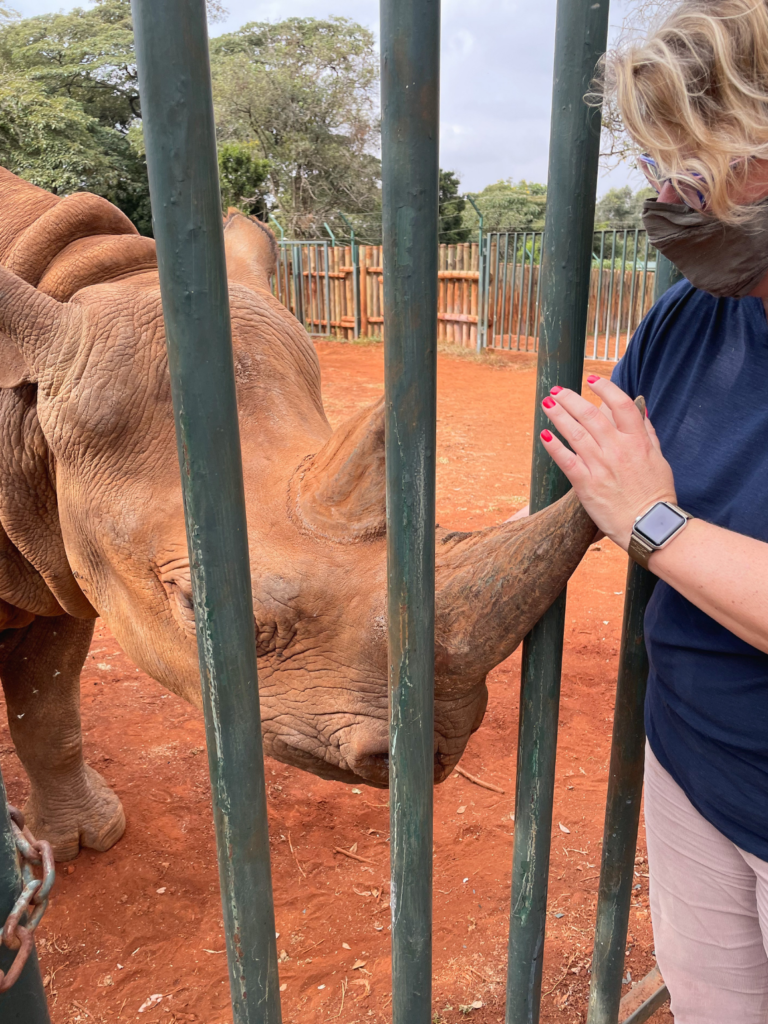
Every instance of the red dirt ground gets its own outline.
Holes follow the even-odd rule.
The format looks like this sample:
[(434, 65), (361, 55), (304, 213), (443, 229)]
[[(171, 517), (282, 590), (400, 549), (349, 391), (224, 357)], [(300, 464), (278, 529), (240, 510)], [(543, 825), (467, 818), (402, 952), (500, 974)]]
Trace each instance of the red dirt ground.
[[(129, 821), (125, 837), (107, 854), (82, 853), (69, 869), (62, 866), (37, 942), (55, 1024), (141, 1022), (231, 1024), (202, 716), (135, 668), (100, 623), (81, 680), (86, 756), (122, 797)], [(391, 984), (388, 901), (388, 813), (385, 793), (323, 781), (268, 759), (266, 766), (284, 1021), (377, 1024), (390, 1020)], [(606, 540), (591, 548), (569, 587), (542, 1020), (570, 1024), (585, 1019), (626, 562), (626, 556)], [(518, 652), (489, 676), (490, 701), (484, 723), (469, 744), (461, 766), (505, 790), (503, 795), (483, 789), (455, 774), (435, 791), (434, 1020), (446, 1024), (471, 1019), (477, 1024), (502, 1022), (513, 832), (514, 786), (520, 656)], [(535, 373), (534, 358), (475, 357), (444, 351), (438, 360), (438, 521), (454, 529), (473, 529), (503, 520), (527, 502)], [(383, 391), (383, 347), (319, 342), (326, 409), (333, 425)], [(637, 981), (654, 966), (647, 894), (647, 864), (639, 861), (630, 926), (628, 970)], [(1, 715), (0, 742), (3, 770), (12, 802), (22, 804), (28, 787)], [(370, 865), (334, 853), (334, 847), (356, 850)], [(141, 1014), (139, 1008), (154, 993), (164, 998)], [(664, 1009), (653, 1018), (655, 1024), (672, 1022)], [(587, 371), (611, 369), (603, 364), (588, 364)], [(642, 829), (638, 857), (646, 853)]]

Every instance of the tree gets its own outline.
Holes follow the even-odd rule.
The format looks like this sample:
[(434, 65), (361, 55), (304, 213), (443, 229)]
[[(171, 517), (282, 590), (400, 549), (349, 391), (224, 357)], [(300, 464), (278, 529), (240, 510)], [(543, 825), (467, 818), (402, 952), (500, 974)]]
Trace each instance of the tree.
[[(11, 21), (0, 25), (0, 162), (11, 171), (59, 195), (84, 190), (101, 195), (121, 208), (143, 234), (152, 234), (148, 182), (140, 129), (140, 110), (130, 0), (95, 0), (93, 7)], [(223, 13), (219, 4), (212, 0), (208, 7), (213, 20)]]
[(219, 142), (257, 146), (259, 157), (268, 161), (270, 199), (288, 235), (295, 237), (322, 237), (326, 220), (343, 233), (343, 224), (336, 216), (338, 211), (357, 216), (376, 214), (380, 206), (379, 126), (376, 110), (378, 61), (372, 33), (349, 19), (336, 16), (325, 20), (294, 17), (278, 23), (256, 22), (211, 40), (213, 84)]
[[(473, 197), (484, 218), (484, 228), (488, 231), (499, 231), (516, 230), (539, 231), (543, 230), (546, 207), (546, 186), (523, 180), (518, 183), (506, 178), (488, 186)], [(472, 233), (477, 231), (479, 222), (475, 211), (468, 207), (464, 212), (464, 223)]]
[(471, 234), (470, 229), (464, 224), (463, 214), (467, 204), (465, 199), (459, 194), (460, 182), (456, 174), (451, 171), (445, 171), (441, 169), (439, 177), (439, 243), (444, 244), (454, 244), (467, 242)]
[(219, 147), (218, 153), (219, 173), (223, 210), (233, 206), (250, 215), (254, 215), (263, 220), (267, 220), (267, 185), (269, 174), (269, 161), (256, 157), (254, 147), (236, 143), (228, 143)]
[(642, 228), (642, 207), (645, 199), (657, 195), (651, 187), (640, 188), (635, 194), (629, 186), (611, 189), (596, 203), (595, 220), (595, 230), (607, 229)]

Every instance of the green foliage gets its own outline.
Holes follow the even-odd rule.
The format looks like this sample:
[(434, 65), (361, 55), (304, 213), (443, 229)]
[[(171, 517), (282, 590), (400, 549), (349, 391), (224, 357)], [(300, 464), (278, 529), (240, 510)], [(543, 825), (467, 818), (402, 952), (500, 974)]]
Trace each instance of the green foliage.
[(595, 220), (595, 230), (603, 229), (642, 228), (642, 208), (644, 200), (657, 194), (652, 188), (646, 186), (633, 193), (629, 185), (624, 187), (611, 189), (596, 203)]
[(248, 214), (257, 216), (262, 220), (267, 220), (267, 202), (266, 197), (269, 167), (269, 161), (256, 157), (253, 146), (236, 143), (227, 143), (219, 147), (218, 156), (220, 184), (223, 210), (235, 207)]
[[(130, 0), (95, 0), (92, 7), (0, 23), (0, 165), (38, 185), (60, 195), (85, 190), (105, 197), (125, 212), (142, 234), (152, 235), (148, 181), (140, 127), (140, 110)], [(215, 0), (208, 0), (209, 14), (214, 21), (224, 11)], [(0, 4), (0, 22), (6, 10)]]
[[(472, 195), (484, 218), (484, 230), (489, 231), (504, 231), (518, 229), (533, 231), (543, 231), (546, 207), (546, 186), (522, 180), (516, 183), (506, 178), (488, 186), (480, 192)], [(468, 206), (463, 215), (465, 225), (472, 234), (477, 232), (479, 221), (474, 209)]]
[(4, 24), (0, 30), (0, 161), (8, 169), (42, 187), (61, 195), (80, 190), (92, 191), (112, 201), (128, 215), (142, 233), (152, 234), (146, 166), (142, 155), (131, 144), (128, 131), (139, 115), (138, 93), (129, 0), (97, 0), (92, 9), (45, 15)]
[(380, 206), (380, 161), (374, 154), (380, 141), (376, 105), (378, 62), (372, 33), (349, 19), (336, 16), (328, 19), (292, 18), (277, 23), (255, 22), (211, 40), (212, 68), (219, 142), (257, 145), (260, 157), (269, 163), (269, 189), (274, 210), (290, 237), (323, 237), (325, 220), (346, 233), (336, 211), (376, 220)]
[(465, 199), (459, 195), (460, 181), (454, 172), (441, 170), (439, 180), (439, 242), (447, 244), (466, 243), (469, 239), (472, 233), (463, 220), (463, 214), (467, 204)]

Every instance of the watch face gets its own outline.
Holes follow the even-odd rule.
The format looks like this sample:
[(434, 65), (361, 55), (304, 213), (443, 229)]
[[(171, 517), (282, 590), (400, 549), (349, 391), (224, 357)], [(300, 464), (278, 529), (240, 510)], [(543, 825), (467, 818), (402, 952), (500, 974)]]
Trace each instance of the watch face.
[(674, 534), (686, 521), (685, 517), (676, 512), (663, 503), (658, 503), (635, 524), (635, 530), (653, 545), (660, 546), (670, 539)]

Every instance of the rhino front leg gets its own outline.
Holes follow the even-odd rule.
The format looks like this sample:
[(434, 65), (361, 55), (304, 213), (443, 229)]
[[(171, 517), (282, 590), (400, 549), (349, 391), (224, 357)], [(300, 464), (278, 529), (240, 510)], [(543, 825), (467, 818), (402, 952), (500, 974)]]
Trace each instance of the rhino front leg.
[(57, 862), (74, 859), (82, 845), (102, 852), (108, 849), (124, 834), (125, 816), (119, 799), (97, 772), (86, 765), (83, 760), (80, 709), (80, 673), (91, 642), (94, 620), (79, 620), (66, 615), (54, 618), (37, 618), (29, 626), (0, 634), (0, 676), (5, 694), (11, 735), (19, 757), (30, 779), (31, 791), (25, 810), (32, 833), (51, 842)]

